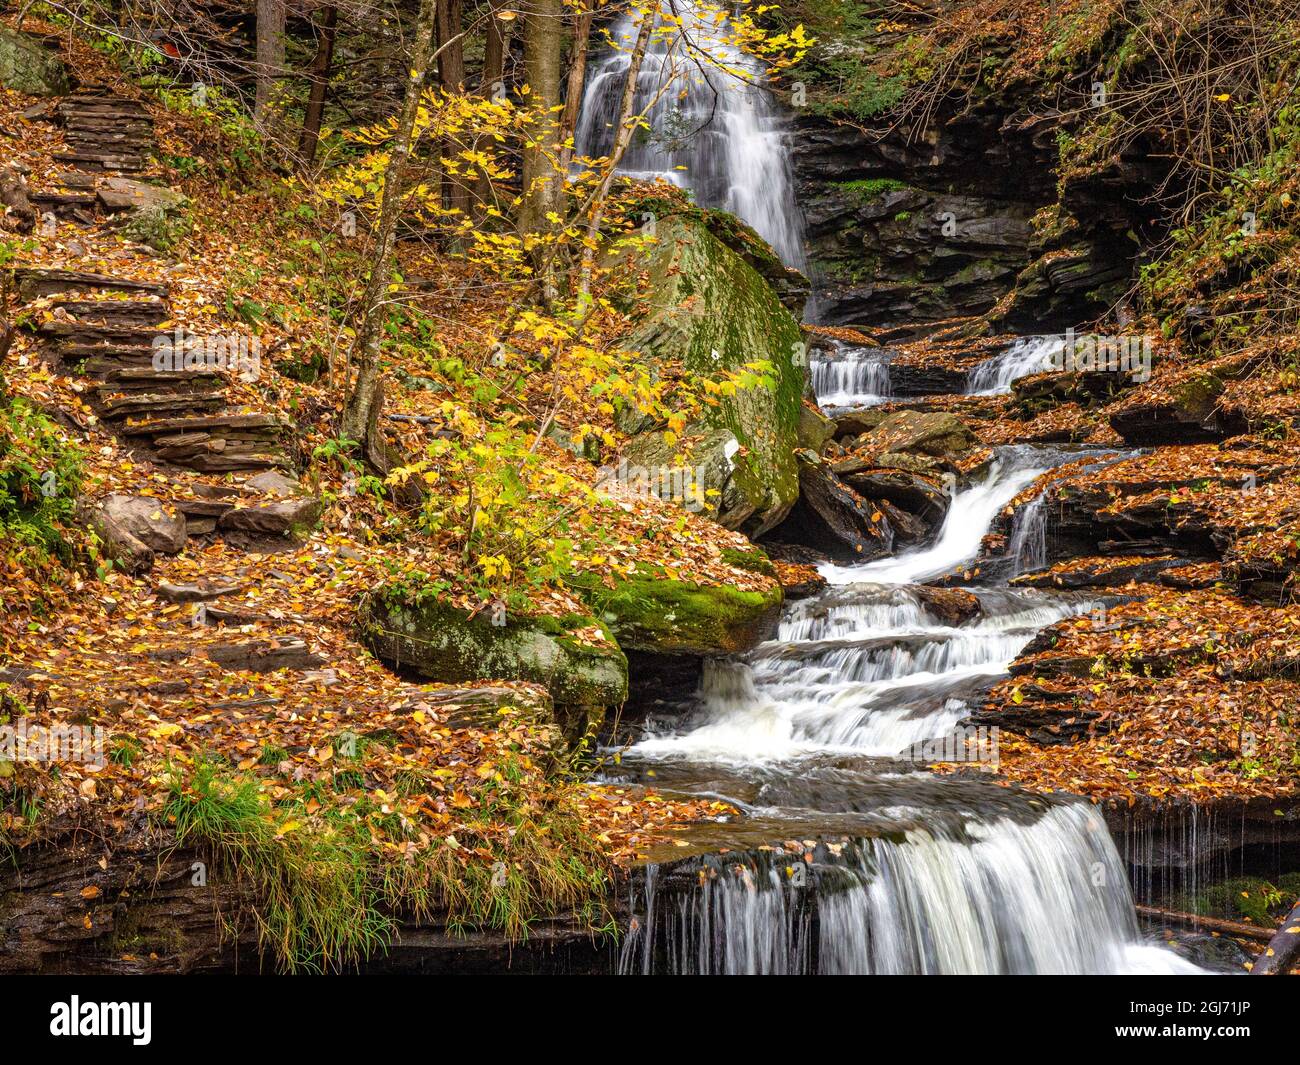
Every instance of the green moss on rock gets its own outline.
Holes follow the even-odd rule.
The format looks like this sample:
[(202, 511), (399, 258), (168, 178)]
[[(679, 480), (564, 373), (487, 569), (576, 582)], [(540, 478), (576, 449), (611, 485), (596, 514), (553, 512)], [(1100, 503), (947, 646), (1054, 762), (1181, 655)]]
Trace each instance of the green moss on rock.
[[(527, 681), (545, 685), (554, 703), (557, 719), (567, 738), (576, 743), (600, 725), (605, 708), (622, 705), (627, 696), (627, 660), (605, 626), (594, 617), (579, 614), (561, 618), (510, 615), (503, 626), (495, 626), (486, 613), (470, 617), (468, 612), (438, 600), (411, 600), (401, 594), (382, 590), (368, 597), (360, 610), (361, 637), (381, 660), (439, 682), (460, 683), (480, 680)], [(594, 646), (578, 635), (579, 630), (597, 628), (605, 635), (603, 645)]]
[(732, 493), (716, 516), (726, 525), (756, 534), (777, 525), (798, 497), (798, 477), (794, 459), (805, 378), (802, 338), (798, 324), (760, 274), (695, 218), (675, 216), (658, 221), (658, 242), (647, 254), (644, 264), (651, 280), (651, 308), (625, 344), (652, 361), (675, 361), (700, 374), (737, 370), (746, 363), (766, 360), (773, 368), (774, 386), (745, 388), (724, 399), (687, 432), (709, 436), (708, 455), (690, 455), (693, 464), (708, 462), (730, 436), (746, 449), (726, 471)]
[(745, 591), (726, 585), (703, 585), (676, 580), (642, 577), (619, 582), (611, 589), (591, 577), (577, 583), (585, 598), (607, 623), (623, 649), (664, 654), (718, 655), (745, 651), (764, 639), (784, 600), (780, 588), (774, 584), (765, 591)]

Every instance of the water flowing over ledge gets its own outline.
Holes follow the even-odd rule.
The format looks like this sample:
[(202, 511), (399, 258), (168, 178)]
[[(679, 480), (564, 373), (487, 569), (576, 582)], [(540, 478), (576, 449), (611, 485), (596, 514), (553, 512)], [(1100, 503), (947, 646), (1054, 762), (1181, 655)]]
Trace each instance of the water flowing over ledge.
[(1009, 818), (909, 829), (901, 837), (860, 839), (815, 847), (811, 865), (780, 850), (706, 857), (666, 872), (652, 866), (632, 904), (636, 915), (620, 956), (619, 972), (693, 974), (953, 974), (1176, 973), (1198, 971), (1171, 953), (1141, 944), (1124, 868), (1098, 812), (1083, 803), (1055, 805), (1029, 823)]

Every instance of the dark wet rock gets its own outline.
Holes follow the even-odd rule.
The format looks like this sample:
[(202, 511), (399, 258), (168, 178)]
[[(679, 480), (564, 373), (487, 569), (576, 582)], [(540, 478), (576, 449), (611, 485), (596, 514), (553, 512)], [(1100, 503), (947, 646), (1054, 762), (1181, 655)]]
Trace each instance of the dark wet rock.
[(887, 518), (872, 502), (864, 498), (846, 484), (825, 463), (800, 461), (800, 497), (789, 516), (772, 534), (780, 542), (802, 544), (823, 551), (841, 561), (863, 562), (883, 556), (892, 550), (894, 537)]
[(917, 585), (912, 588), (913, 593), (925, 606), (928, 612), (934, 616), (945, 625), (958, 626), (970, 621), (982, 614), (982, 607), (979, 598), (971, 592), (954, 588), (940, 588), (923, 585)]
[(866, 498), (874, 500), (885, 500), (908, 511), (930, 526), (939, 526), (946, 516), (950, 501), (948, 494), (932, 477), (893, 468), (883, 469), (872, 466), (855, 469), (849, 463), (837, 464), (832, 467), (849, 485)]
[(834, 439), (838, 441), (855, 438), (871, 432), (888, 416), (887, 412), (876, 409), (866, 409), (839, 414), (834, 419)]

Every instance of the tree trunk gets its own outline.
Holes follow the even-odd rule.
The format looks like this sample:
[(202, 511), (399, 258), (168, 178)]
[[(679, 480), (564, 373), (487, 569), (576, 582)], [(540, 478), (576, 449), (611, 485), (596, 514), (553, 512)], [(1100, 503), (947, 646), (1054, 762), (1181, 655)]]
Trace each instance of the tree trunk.
[(286, 0), (257, 0), (256, 19), (255, 96), (254, 114), (258, 124), (264, 131), (268, 129), (279, 93), (278, 81), (284, 70), (285, 47)]
[[(528, 100), (536, 118), (530, 143), (523, 148), (521, 170), (523, 202), (519, 217), (520, 232), (526, 236), (546, 236), (556, 228), (550, 217), (562, 215), (564, 188), (561, 174), (558, 170), (558, 144), (561, 133), (559, 117), (564, 8), (563, 0), (531, 0), (525, 27), (525, 72), (531, 95)], [(555, 256), (551, 247), (543, 242), (535, 250), (533, 257), (544, 303), (551, 303), (557, 296)]]
[(1251, 975), (1284, 975), (1300, 961), (1300, 902), (1291, 911), (1269, 941), (1265, 949), (1256, 959), (1251, 970)]
[(337, 7), (329, 6), (323, 9), (318, 47), (309, 72), (310, 87), (298, 149), (301, 166), (307, 169), (313, 164), (318, 145), (337, 30)]
[(492, 0), (490, 7), (491, 14), (485, 27), (484, 59), (480, 87), (481, 94), (489, 96), (495, 92), (498, 85), (503, 83), (506, 56), (511, 35), (512, 24), (495, 16), (506, 7), (508, 0)]
[[(505, 61), (510, 41), (512, 23), (496, 18), (497, 13), (505, 8), (508, 0), (491, 0), (490, 14), (485, 27), (484, 58), (479, 88), (481, 96), (490, 97), (504, 90)], [(474, 196), (478, 216), (483, 217), (485, 213), (483, 209), (493, 198), (490, 178), (481, 173), (475, 177)]]
[[(463, 0), (443, 0), (438, 4), (437, 21), (437, 37), (440, 48), (438, 67), (440, 86), (448, 93), (464, 92), (465, 70), (463, 39)], [(444, 167), (443, 184), (443, 198), (447, 207), (458, 212), (462, 217), (469, 211), (470, 193), (465, 176), (450, 173)], [(447, 138), (442, 145), (443, 158), (452, 158), (459, 154), (462, 146), (456, 138)]]
[(402, 187), (412, 146), (413, 131), (433, 52), (436, 0), (421, 0), (416, 24), (413, 51), (403, 106), (392, 144), (375, 232), (372, 266), (360, 307), (361, 321), (356, 340), (356, 380), (346, 400), (340, 430), (342, 437), (360, 442), (368, 456), (382, 452), (382, 434), (378, 427), (378, 414), (382, 399), (379, 375), (379, 356), (384, 324), (388, 316), (386, 298), (392, 271), (391, 263), (402, 199)]
[(585, 80), (585, 72), (589, 50), (589, 40), (594, 17), (593, 0), (586, 0), (576, 23), (573, 39), (573, 47), (561, 121), (561, 139), (566, 145), (561, 151), (560, 172), (567, 174), (574, 155), (574, 148), (567, 146), (567, 142), (575, 135)]

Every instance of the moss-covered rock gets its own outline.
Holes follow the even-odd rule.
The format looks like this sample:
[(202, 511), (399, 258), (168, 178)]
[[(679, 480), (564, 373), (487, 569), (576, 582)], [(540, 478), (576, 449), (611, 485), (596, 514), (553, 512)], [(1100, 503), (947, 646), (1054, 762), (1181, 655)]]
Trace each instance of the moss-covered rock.
[[(724, 585), (703, 585), (665, 578), (637, 577), (607, 587), (592, 576), (577, 582), (580, 591), (626, 650), (669, 655), (714, 655), (739, 653), (763, 641), (779, 613), (783, 600), (781, 589), (775, 582), (762, 591), (746, 591)], [(754, 565), (767, 561), (763, 553), (755, 551)]]
[(620, 706), (627, 696), (627, 660), (607, 629), (595, 618), (579, 614), (564, 618), (509, 616), (497, 626), (485, 612), (471, 618), (468, 612), (432, 598), (411, 597), (391, 589), (380, 589), (363, 602), (359, 616), (363, 639), (381, 660), (439, 682), (458, 683), (479, 680), (526, 681), (544, 685), (553, 700), (557, 721), (572, 744), (577, 743), (600, 727), (606, 708)]
[(0, 86), (30, 95), (53, 96), (66, 94), (69, 90), (69, 77), (65, 64), (38, 39), (27, 34), (17, 33), (0, 24)]
[[(651, 278), (650, 309), (624, 344), (653, 361), (675, 361), (700, 374), (731, 370), (765, 359), (774, 369), (775, 386), (746, 388), (724, 399), (686, 434), (698, 439), (687, 449), (688, 463), (708, 468), (720, 485), (714, 516), (725, 525), (757, 534), (777, 524), (798, 497), (798, 475), (793, 453), (797, 447), (801, 400), (806, 372), (803, 366), (800, 327), (771, 288), (749, 263), (713, 235), (700, 220), (676, 215), (658, 222), (658, 240), (641, 264)], [(661, 460), (657, 453), (637, 454), (643, 465)]]

